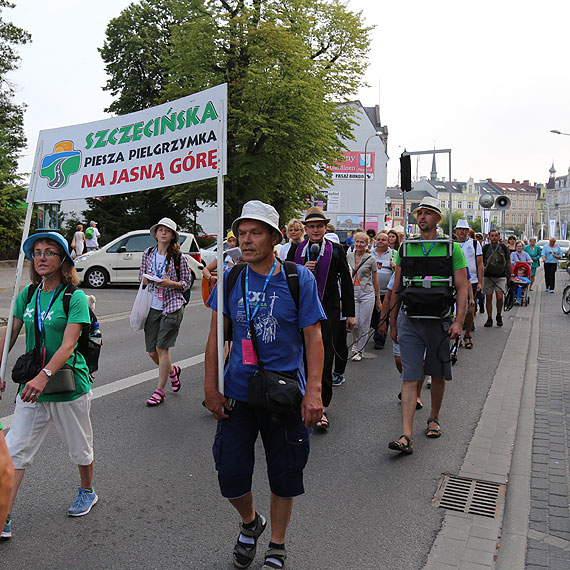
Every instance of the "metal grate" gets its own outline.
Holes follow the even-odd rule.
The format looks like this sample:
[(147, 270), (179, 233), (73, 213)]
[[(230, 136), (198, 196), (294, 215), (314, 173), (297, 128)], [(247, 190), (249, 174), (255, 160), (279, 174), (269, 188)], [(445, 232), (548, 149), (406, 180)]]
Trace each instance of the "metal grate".
[(507, 485), (479, 480), (458, 477), (445, 474), (433, 500), (434, 505), (441, 508), (492, 518), (497, 518), (504, 503)]

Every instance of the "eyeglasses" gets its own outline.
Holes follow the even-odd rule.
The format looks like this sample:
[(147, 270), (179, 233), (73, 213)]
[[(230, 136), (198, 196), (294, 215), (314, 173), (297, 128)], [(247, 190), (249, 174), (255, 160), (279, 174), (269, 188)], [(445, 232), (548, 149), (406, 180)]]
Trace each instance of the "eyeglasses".
[(32, 258), (39, 258), (43, 256), (44, 257), (49, 259), (55, 256), (62, 257), (62, 255), (61, 254), (56, 252), (48, 251), (43, 252), (35, 251), (30, 254)]

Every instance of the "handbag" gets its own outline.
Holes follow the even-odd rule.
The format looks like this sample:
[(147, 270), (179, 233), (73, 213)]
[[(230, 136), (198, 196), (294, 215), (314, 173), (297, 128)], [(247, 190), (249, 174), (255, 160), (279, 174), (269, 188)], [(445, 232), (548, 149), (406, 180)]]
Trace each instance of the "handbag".
[[(256, 332), (251, 320), (249, 325), (252, 342), (257, 358), (259, 369), (248, 379), (248, 405), (272, 414), (287, 416), (299, 414), (303, 396), (298, 384), (297, 378), (284, 372), (265, 369), (264, 365), (260, 357)], [(245, 302), (245, 287), (244, 289), (244, 304)]]
[(133, 331), (137, 331), (144, 328), (151, 306), (152, 298), (152, 294), (149, 287), (145, 286), (141, 280), (138, 292), (132, 307), (130, 318), (130, 326)]
[[(39, 330), (37, 314), (34, 319), (35, 345), (33, 349), (17, 358), (12, 370), (12, 380), (18, 384), (25, 384), (37, 376), (41, 371), (45, 364), (45, 350), (41, 349), (39, 339), (41, 335)], [(62, 393), (75, 392), (75, 383), (74, 368), (66, 364), (49, 379), (42, 393), (45, 395), (52, 395)], [(54, 298), (54, 302), (56, 297), (67, 288), (63, 287)]]

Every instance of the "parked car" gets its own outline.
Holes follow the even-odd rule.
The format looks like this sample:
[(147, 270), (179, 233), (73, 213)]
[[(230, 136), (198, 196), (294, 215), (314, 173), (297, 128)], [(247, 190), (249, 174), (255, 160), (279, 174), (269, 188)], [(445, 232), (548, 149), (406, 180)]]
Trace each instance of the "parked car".
[[(99, 249), (82, 255), (75, 259), (77, 273), (85, 285), (95, 288), (103, 288), (109, 283), (139, 283), (139, 270), (142, 260), (142, 253), (150, 247), (156, 245), (156, 240), (150, 236), (149, 230), (137, 230), (126, 233)], [(203, 266), (193, 256), (199, 255), (198, 245), (193, 234), (184, 232), (180, 232), (179, 242), (182, 253), (187, 259), (191, 273), (191, 286), (196, 279), (201, 279)]]
[[(208, 248), (200, 249), (201, 259), (204, 266), (207, 266), (212, 260), (216, 258), (217, 252), (217, 243), (215, 243)], [(223, 246), (224, 252), (228, 247), (227, 241), (228, 240), (224, 239)]]

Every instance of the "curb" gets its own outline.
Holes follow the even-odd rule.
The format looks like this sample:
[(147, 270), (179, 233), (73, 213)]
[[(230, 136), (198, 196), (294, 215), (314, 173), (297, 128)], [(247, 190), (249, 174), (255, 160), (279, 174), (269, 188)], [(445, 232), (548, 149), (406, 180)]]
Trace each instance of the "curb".
[[(531, 457), (524, 447), (532, 437), (534, 426), (534, 413), (529, 413), (529, 406), (533, 406), (536, 377), (537, 356), (532, 352), (538, 350), (537, 334), (532, 334), (533, 327), (539, 328), (539, 319), (534, 317), (540, 306), (540, 292), (541, 274), (535, 281), (535, 292), (532, 314), (517, 314), (514, 320), (524, 324), (512, 328), (473, 436), (458, 476), (504, 484), (509, 483), (504, 510), (495, 518), (490, 518), (446, 510), (442, 524), (423, 570), (480, 569), (495, 569), (498, 558), (498, 550), (503, 552), (500, 569), (524, 568), (530, 504), (530, 468), (526, 465)], [(526, 353), (528, 359), (519, 359), (518, 355)], [(507, 544), (500, 544), (503, 533)], [(515, 450), (515, 443), (523, 445)], [(510, 557), (509, 565), (504, 561)]]

